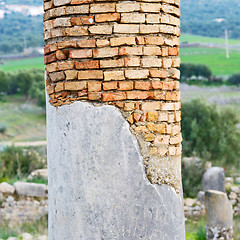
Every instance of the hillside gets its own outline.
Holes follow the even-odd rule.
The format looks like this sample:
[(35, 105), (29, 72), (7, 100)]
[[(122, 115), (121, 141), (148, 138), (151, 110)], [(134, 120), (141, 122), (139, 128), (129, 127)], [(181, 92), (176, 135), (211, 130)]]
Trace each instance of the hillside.
[[(189, 33), (197, 35), (207, 36), (214, 37), (223, 37), (225, 28), (226, 27), (228, 28), (230, 37), (240, 39), (240, 21), (239, 17), (240, 13), (240, 0), (217, 0), (181, 0), (182, 21), (181, 26), (183, 33)], [(221, 23), (213, 20), (219, 20), (221, 19), (226, 19)]]
[[(226, 26), (229, 30), (230, 38), (240, 39), (240, 21), (239, 17), (240, 13), (240, 4), (239, 0), (217, 0), (219, 1), (211, 0), (181, 0), (182, 22), (182, 33), (188, 33), (198, 35), (213, 37), (224, 37), (224, 31)], [(23, 52), (24, 44), (28, 47), (36, 47), (43, 46), (42, 15), (36, 16), (26, 16), (16, 12), (11, 12), (13, 13), (6, 14), (4, 18), (0, 20), (0, 54)], [(7, 4), (13, 4), (35, 6), (42, 6), (42, 0), (2, 0)], [(220, 18), (226, 19), (224, 22), (220, 23), (213, 21)]]

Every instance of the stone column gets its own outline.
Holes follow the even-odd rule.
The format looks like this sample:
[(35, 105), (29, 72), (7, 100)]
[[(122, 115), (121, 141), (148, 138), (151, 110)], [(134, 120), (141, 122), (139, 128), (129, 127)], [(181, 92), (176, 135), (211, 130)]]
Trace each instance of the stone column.
[(214, 190), (208, 190), (205, 194), (206, 216), (207, 230), (207, 240), (223, 239), (224, 240), (233, 240), (233, 212), (231, 203), (228, 199), (226, 193)]
[(46, 85), (48, 98), (47, 109), (49, 186), (49, 240), (127, 239), (178, 240), (184, 239), (184, 220), (181, 181), (181, 138), (180, 125), (181, 115), (180, 111), (179, 70), (180, 61), (178, 55), (179, 50), (180, 20), (179, 0), (145, 0), (139, 1), (95, 0), (44, 0), (45, 59), (47, 80)]

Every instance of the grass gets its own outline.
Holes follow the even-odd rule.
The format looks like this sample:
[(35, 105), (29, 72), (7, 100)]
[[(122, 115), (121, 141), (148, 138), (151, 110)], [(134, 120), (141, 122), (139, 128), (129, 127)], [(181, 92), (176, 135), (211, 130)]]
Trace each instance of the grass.
[[(180, 56), (183, 63), (204, 64), (208, 66), (215, 75), (231, 75), (240, 72), (240, 51), (234, 50), (230, 50), (230, 59), (226, 59), (225, 54), (225, 49), (215, 48), (191, 47), (189, 48), (180, 48)], [(44, 68), (42, 56), (37, 58), (33, 58), (20, 60), (9, 61), (2, 65), (0, 65), (0, 69), (2, 69), (5, 71), (14, 71), (18, 70), (35, 68), (42, 69)]]
[(205, 220), (203, 219), (198, 219), (197, 221), (193, 220), (187, 220), (185, 224), (186, 236), (186, 240), (206, 240), (206, 235)]
[(22, 233), (26, 232), (34, 236), (39, 235), (47, 235), (48, 220), (47, 216), (45, 216), (40, 219), (33, 222), (25, 223), (19, 226), (17, 226), (9, 227), (8, 223), (6, 222), (0, 225), (0, 239), (6, 240), (7, 239), (10, 237), (17, 237)]
[[(186, 240), (205, 240), (206, 238), (206, 232), (205, 227), (206, 223), (204, 219), (199, 219), (197, 220), (187, 220), (185, 224), (186, 234)], [(234, 236), (234, 240), (240, 240), (240, 216), (236, 216), (235, 215), (233, 224)]]
[(230, 58), (226, 60), (225, 49), (215, 48), (190, 47), (192, 48), (181, 48), (180, 51), (180, 55), (182, 63), (186, 63), (203, 64), (208, 66), (211, 70), (213, 74), (218, 76), (229, 75), (240, 72), (240, 51), (232, 50), (230, 50)]
[(7, 96), (1, 97), (0, 102), (0, 126), (5, 124), (6, 128), (6, 132), (4, 134), (0, 134), (0, 141), (31, 141), (46, 140), (46, 125), (45, 114), (41, 108), (37, 107), (34, 102), (26, 102), (26, 99), (22, 96), (15, 95), (13, 96)]
[[(180, 39), (183, 44), (183, 42), (192, 43), (207, 43), (212, 44), (210, 43), (217, 44), (225, 44), (225, 39), (223, 38), (217, 38), (201, 36), (189, 34), (182, 34)], [(240, 40), (233, 39), (229, 39), (229, 44), (236, 45), (240, 45)]]
[(181, 98), (182, 102), (191, 101), (189, 100), (198, 99), (203, 99), (210, 103), (216, 104), (222, 108), (231, 108), (237, 113), (240, 123), (240, 88), (234, 87), (229, 87), (223, 86), (219, 87), (193, 86), (189, 86), (185, 84), (182, 84), (181, 89)]
[[(220, 48), (191, 47), (189, 48), (180, 48), (180, 55), (183, 63), (205, 64), (212, 70), (213, 74), (218, 75), (231, 75), (235, 73), (240, 72), (240, 51), (235, 50), (231, 49), (230, 52), (230, 59), (226, 59), (225, 54), (225, 50)], [(24, 59), (18, 60), (8, 61), (2, 65), (0, 65), (0, 69), (2, 69), (5, 71), (12, 71), (24, 69), (29, 69), (33, 68), (44, 69), (44, 64), (43, 57), (38, 57), (34, 58)], [(180, 37), (182, 42), (197, 43), (197, 42), (204, 43), (224, 44), (225, 40), (221, 38), (215, 38), (199, 36), (188, 34), (184, 34)], [(240, 40), (229, 39), (229, 43), (235, 45), (240, 44)]]
[(30, 69), (35, 68), (40, 69), (44, 69), (44, 61), (43, 57), (37, 57), (33, 58), (23, 59), (8, 61), (5, 63), (1, 65), (0, 64), (0, 69), (2, 69), (5, 71), (13, 71), (25, 69)]

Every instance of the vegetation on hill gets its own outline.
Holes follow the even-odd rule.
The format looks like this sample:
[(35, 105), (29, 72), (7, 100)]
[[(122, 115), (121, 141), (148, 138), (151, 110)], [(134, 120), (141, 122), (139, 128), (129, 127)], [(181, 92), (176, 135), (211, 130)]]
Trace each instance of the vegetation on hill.
[(240, 153), (240, 130), (236, 127), (239, 122), (237, 113), (231, 109), (221, 109), (216, 107), (216, 105), (210, 105), (198, 99), (196, 99), (190, 102), (185, 102), (182, 106), (182, 132), (184, 141), (183, 142), (183, 152), (185, 156), (191, 156), (195, 155), (203, 157), (207, 160), (211, 160), (216, 163), (221, 162), (222, 166), (238, 165)]
[(203, 64), (208, 66), (214, 75), (220, 76), (225, 75), (231, 75), (235, 73), (238, 73), (240, 68), (240, 51), (235, 50), (231, 49), (230, 52), (230, 57), (228, 60), (226, 57), (225, 49), (215, 48), (192, 47), (191, 47), (187, 48), (180, 48), (180, 52), (181, 62), (184, 63)]
[[(181, 7), (182, 17), (181, 28), (183, 33), (189, 33), (197, 35), (216, 37), (223, 37), (226, 26), (229, 31), (230, 38), (240, 38), (240, 27), (239, 20), (240, 8), (238, 0), (230, 0), (232, 1), (224, 0), (217, 0), (219, 1), (211, 0), (181, 0)], [(220, 23), (213, 20), (218, 19), (226, 19)]]
[(44, 108), (45, 106), (45, 93), (44, 88), (45, 90), (44, 77), (44, 71), (39, 69), (32, 69), (30, 70), (22, 70), (20, 71), (7, 73), (1, 70), (0, 71), (0, 93), (3, 93), (9, 95), (17, 94), (21, 94), (25, 96), (27, 100), (30, 96), (33, 99), (37, 99), (37, 101), (38, 105)]
[(44, 58), (42, 57), (35, 57), (33, 58), (20, 59), (4, 62), (4, 60), (1, 66), (0, 64), (0, 69), (5, 70), (3, 71), (9, 72), (18, 70), (31, 69), (35, 68), (36, 69), (44, 69)]
[(6, 14), (5, 19), (0, 19), (0, 40), (1, 38), (0, 47), (0, 53), (5, 53), (3, 54), (22, 52), (26, 43), (26, 47), (38, 47), (43, 46), (44, 41), (43, 38), (43, 27), (42, 16), (25, 16), (19, 13)]
[[(226, 27), (228, 28), (230, 37), (240, 39), (240, 30), (239, 17), (240, 9), (238, 0), (232, 0), (231, 3), (226, 0), (221, 0), (217, 1), (211, 0), (182, 0), (181, 5), (182, 16), (181, 21), (182, 19), (181, 27), (182, 33), (190, 33), (196, 35), (215, 37), (224, 37), (224, 31)], [(1, 41), (0, 46), (0, 53), (21, 52), (23, 51), (25, 38), (28, 47), (32, 47), (43, 46), (43, 33), (42, 16), (25, 16), (19, 13), (12, 13), (7, 15), (4, 19), (0, 20), (0, 37)], [(41, 0), (4, 0), (8, 4), (16, 4), (35, 5), (39, 6), (43, 4)], [(221, 24), (213, 20), (222, 18), (226, 19)]]

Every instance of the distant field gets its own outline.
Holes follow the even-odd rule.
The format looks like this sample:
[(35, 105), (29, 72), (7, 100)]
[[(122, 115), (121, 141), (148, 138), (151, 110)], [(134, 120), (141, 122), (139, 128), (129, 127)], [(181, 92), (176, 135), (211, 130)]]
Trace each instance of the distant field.
[(13, 95), (15, 96), (2, 96), (0, 99), (0, 126), (6, 126), (6, 134), (0, 134), (0, 141), (31, 141), (46, 140), (46, 125), (45, 114), (41, 108), (37, 107), (34, 103), (27, 101), (27, 103), (25, 98), (21, 96)]
[[(212, 70), (213, 74), (218, 75), (230, 75), (240, 72), (240, 51), (235, 50), (231, 49), (230, 52), (230, 59), (226, 59), (225, 54), (225, 50), (220, 48), (191, 47), (191, 48), (180, 48), (180, 54), (182, 62), (185, 63), (204, 64), (208, 66)], [(39, 57), (35, 58), (25, 59), (19, 60), (9, 61), (2, 65), (0, 65), (0, 69), (7, 71), (12, 71), (24, 69), (38, 68), (42, 69), (44, 68), (43, 57)], [(211, 42), (220, 43), (224, 43), (224, 39), (215, 38), (201, 37), (196, 36), (187, 34), (183, 34), (181, 38), (182, 41), (188, 39), (188, 42), (195, 42), (199, 41), (207, 43)], [(233, 45), (234, 44), (240, 43), (240, 41), (236, 40), (231, 40)]]
[[(221, 44), (225, 44), (225, 39), (223, 38), (219, 38), (207, 37), (195, 35), (187, 34), (182, 34), (180, 39), (183, 44), (183, 42), (194, 43), (206, 43)], [(240, 40), (233, 39), (229, 39), (229, 44), (236, 45), (240, 45)]]
[(0, 65), (0, 69), (3, 69), (5, 71), (12, 71), (24, 69), (29, 69), (34, 68), (43, 69), (44, 67), (44, 62), (43, 57), (36, 57), (34, 58), (23, 59), (17, 60), (9, 61), (2, 65)]
[(226, 59), (225, 51), (224, 49), (212, 48), (202, 48), (198, 47), (200, 48), (181, 48), (180, 51), (180, 55), (182, 63), (186, 63), (203, 64), (207, 65), (215, 75), (231, 75), (235, 73), (239, 73), (240, 71), (240, 51), (232, 50), (230, 50), (230, 59)]

